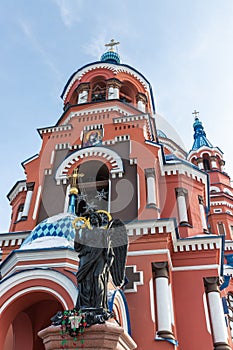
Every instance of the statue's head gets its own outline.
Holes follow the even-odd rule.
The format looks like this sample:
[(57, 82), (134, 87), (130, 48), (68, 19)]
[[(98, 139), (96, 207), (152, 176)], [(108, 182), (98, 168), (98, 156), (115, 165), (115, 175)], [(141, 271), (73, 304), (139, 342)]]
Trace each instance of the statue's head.
[(92, 213), (90, 213), (90, 218), (89, 218), (91, 226), (94, 227), (100, 227), (102, 225), (102, 221), (100, 215), (94, 212)]

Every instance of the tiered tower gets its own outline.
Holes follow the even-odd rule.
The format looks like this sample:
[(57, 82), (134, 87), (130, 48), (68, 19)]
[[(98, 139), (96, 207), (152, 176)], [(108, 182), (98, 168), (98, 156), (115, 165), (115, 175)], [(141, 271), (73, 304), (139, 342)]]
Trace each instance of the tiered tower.
[[(218, 220), (213, 210), (206, 221), (210, 201), (209, 192), (209, 176), (213, 176), (211, 185), (219, 188), (221, 195), (227, 197), (226, 188), (230, 191), (229, 178), (218, 166), (222, 165), (222, 152), (207, 141), (203, 128), (199, 120), (195, 121), (195, 143), (187, 161), (185, 151), (161, 131), (157, 132), (154, 99), (151, 86), (147, 79), (134, 68), (120, 62), (120, 57), (114, 48), (118, 43), (111, 41), (99, 61), (83, 66), (70, 77), (63, 91), (64, 110), (56, 125), (38, 129), (42, 142), (40, 153), (22, 162), (27, 178), (17, 182), (8, 195), (12, 208), (10, 232), (1, 235), (3, 256), (2, 269), (3, 299), (2, 303), (3, 323), (2, 331), (4, 350), (15, 350), (21, 343), (25, 350), (30, 349), (43, 350), (43, 344), (37, 335), (38, 331), (49, 325), (51, 316), (59, 309), (73, 308), (77, 297), (75, 273), (78, 267), (77, 256), (73, 248), (74, 230), (72, 223), (77, 216), (79, 204), (84, 198), (90, 208), (96, 208), (110, 212), (113, 218), (120, 218), (125, 223), (130, 241), (127, 260), (126, 273), (128, 282), (123, 290), (118, 290), (110, 283), (109, 308), (115, 311), (117, 321), (132, 337), (140, 350), (166, 350), (173, 349), (190, 350), (202, 349), (229, 350), (232, 345), (230, 329), (226, 324), (219, 288), (223, 280), (223, 266), (224, 238), (221, 232), (216, 230)], [(72, 185), (71, 177), (79, 189), (78, 194)], [(230, 213), (222, 213), (224, 222)], [(74, 178), (74, 174), (84, 174)]]

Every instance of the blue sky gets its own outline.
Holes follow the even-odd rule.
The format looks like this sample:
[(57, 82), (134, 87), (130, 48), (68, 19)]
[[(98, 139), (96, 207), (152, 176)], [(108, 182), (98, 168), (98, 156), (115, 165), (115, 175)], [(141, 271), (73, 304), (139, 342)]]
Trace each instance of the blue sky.
[(220, 147), (224, 153), (228, 174), (233, 175), (232, 145), (233, 85), (233, 0), (162, 0), (119, 0), (114, 2), (103, 0), (0, 0), (0, 37), (1, 43), (0, 66), (0, 79), (1, 117), (0, 140), (1, 177), (0, 186), (0, 233), (8, 230), (10, 218), (10, 208), (6, 195), (18, 179), (25, 179), (21, 162), (40, 151), (41, 141), (36, 129), (42, 127), (54, 125), (62, 114), (62, 101), (60, 97), (63, 88), (71, 74), (85, 64), (99, 59), (104, 50), (104, 44), (114, 38), (120, 42), (119, 51), (122, 62), (131, 65), (144, 74), (152, 85), (158, 113), (175, 129), (187, 149), (191, 148), (193, 141), (193, 109), (198, 109), (208, 137), (212, 144)]

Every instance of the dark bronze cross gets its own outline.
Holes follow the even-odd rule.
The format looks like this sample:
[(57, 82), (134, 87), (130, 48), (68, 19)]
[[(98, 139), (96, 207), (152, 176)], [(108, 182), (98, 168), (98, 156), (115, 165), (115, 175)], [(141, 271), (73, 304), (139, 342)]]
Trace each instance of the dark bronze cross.
[(195, 119), (198, 117), (199, 112), (195, 110), (193, 110), (195, 111), (191, 113), (194, 115)]
[(107, 47), (109, 47), (109, 50), (112, 51), (113, 51), (113, 47), (120, 44), (120, 42), (115, 42), (114, 39), (111, 39), (110, 43), (104, 45)]

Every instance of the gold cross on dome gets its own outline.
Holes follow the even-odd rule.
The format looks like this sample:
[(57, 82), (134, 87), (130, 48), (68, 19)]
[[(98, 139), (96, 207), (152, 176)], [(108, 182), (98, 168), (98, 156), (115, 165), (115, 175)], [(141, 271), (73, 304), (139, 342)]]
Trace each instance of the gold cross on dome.
[(78, 178), (80, 178), (84, 176), (84, 174), (82, 173), (78, 173), (78, 169), (77, 168), (73, 171), (72, 175), (69, 176), (71, 180), (71, 186), (77, 188), (77, 184)]
[(197, 118), (199, 114), (199, 112), (198, 111), (194, 110), (195, 111), (191, 113), (195, 116), (193, 117)]
[(107, 47), (109, 47), (109, 51), (113, 51), (113, 47), (120, 44), (120, 42), (115, 42), (113, 38), (112, 40), (111, 38), (110, 43), (104, 45)]

